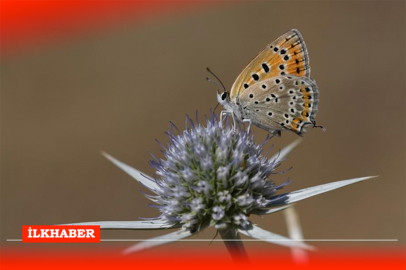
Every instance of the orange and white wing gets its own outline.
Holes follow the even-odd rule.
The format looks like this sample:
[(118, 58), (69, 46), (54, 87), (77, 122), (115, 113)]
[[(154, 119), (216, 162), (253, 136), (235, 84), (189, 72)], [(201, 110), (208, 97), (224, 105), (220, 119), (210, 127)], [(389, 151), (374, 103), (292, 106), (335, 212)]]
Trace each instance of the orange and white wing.
[(305, 133), (305, 127), (314, 123), (318, 108), (319, 98), (319, 94), (316, 82), (309, 78), (289, 75), (287, 76), (278, 76), (264, 81), (249, 88), (241, 94), (239, 101), (246, 118), (251, 120), (253, 124), (272, 133), (279, 130), (290, 130), (301, 136)]
[(232, 87), (230, 93), (230, 97), (233, 102), (237, 102), (237, 98), (241, 95), (244, 90), (256, 83), (276, 76), (291, 75), (302, 77), (310, 77), (310, 70), (308, 53), (303, 38), (298, 30), (292, 29), (265, 47), (246, 67), (237, 78)]

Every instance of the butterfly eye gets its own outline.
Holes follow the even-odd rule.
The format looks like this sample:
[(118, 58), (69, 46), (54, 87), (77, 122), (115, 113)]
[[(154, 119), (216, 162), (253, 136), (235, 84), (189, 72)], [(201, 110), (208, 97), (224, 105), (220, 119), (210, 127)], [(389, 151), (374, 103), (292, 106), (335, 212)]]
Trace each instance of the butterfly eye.
[(229, 94), (227, 92), (223, 92), (221, 96), (221, 99), (224, 100), (227, 98), (227, 94)]

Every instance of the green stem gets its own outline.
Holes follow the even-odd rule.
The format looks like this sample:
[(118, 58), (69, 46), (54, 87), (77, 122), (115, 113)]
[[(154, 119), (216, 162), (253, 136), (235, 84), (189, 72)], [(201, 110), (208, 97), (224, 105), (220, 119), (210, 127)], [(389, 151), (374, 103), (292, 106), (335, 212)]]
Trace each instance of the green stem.
[(245, 249), (242, 241), (237, 230), (233, 228), (225, 228), (227, 229), (219, 230), (219, 232), (234, 262), (239, 263), (249, 263), (249, 259)]

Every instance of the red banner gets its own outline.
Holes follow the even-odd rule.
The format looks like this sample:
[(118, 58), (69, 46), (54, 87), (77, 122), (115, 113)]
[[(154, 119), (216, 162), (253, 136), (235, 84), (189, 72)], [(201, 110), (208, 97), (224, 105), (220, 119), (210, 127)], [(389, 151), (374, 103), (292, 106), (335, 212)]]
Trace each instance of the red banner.
[(405, 251), (404, 247), (392, 248), (357, 248), (333, 249), (321, 246), (318, 251), (308, 253), (308, 262), (295, 263), (290, 254), (289, 249), (283, 249), (270, 245), (263, 248), (254, 248), (247, 246), (247, 250), (250, 262), (234, 262), (222, 243), (214, 243), (210, 246), (206, 243), (179, 243), (137, 253), (133, 253), (123, 256), (122, 251), (137, 242), (126, 242), (121, 245), (113, 247), (105, 243), (90, 249), (88, 245), (76, 245), (70, 248), (64, 245), (57, 245), (51, 248), (47, 247), (41, 248), (37, 246), (14, 243), (15, 247), (2, 248), (0, 269), (61, 270), (96, 269), (100, 270), (105, 269), (161, 269), (170, 270), (191, 269), (195, 270), (222, 269), (244, 270), (251, 269), (267, 269), (286, 270), (290, 269), (311, 270), (376, 270), (404, 270), (406, 266), (405, 261)]
[(22, 227), (22, 241), (28, 243), (100, 243), (100, 226), (94, 226), (86, 225), (88, 226), (68, 225), (26, 225)]

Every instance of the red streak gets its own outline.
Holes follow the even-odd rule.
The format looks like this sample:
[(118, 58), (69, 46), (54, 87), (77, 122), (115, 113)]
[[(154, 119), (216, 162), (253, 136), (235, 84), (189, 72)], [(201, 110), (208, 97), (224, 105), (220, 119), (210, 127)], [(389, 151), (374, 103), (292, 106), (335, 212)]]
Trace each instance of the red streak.
[(23, 244), (17, 248), (2, 249), (1, 265), (2, 269), (95, 269), (163, 269), (167, 270), (192, 269), (196, 270), (201, 269), (300, 269), (323, 270), (327, 269), (335, 270), (366, 269), (370, 270), (379, 269), (389, 269), (393, 270), (400, 269), (405, 269), (405, 250), (401, 248), (396, 249), (392, 248), (368, 250), (357, 249), (345, 250), (323, 250), (309, 253), (309, 264), (299, 265), (293, 263), (288, 250), (282, 253), (271, 249), (248, 249), (251, 265), (234, 264), (225, 249), (215, 248), (173, 248), (168, 246), (125, 256), (120, 253), (123, 249), (101, 249), (99, 244), (84, 244), (80, 248), (70, 249), (63, 248), (60, 244), (55, 244), (55, 248), (28, 248), (29, 244)]
[(102, 32), (121, 25), (136, 22), (149, 18), (158, 18), (174, 12), (184, 11), (191, 7), (200, 7), (205, 3), (198, 1), (144, 1), (136, 0), (128, 1), (117, 0), (113, 1), (109, 0), (79, 0), (75, 1), (69, 0), (0, 0), (0, 23), (1, 27), (0, 36), (1, 53), (9, 53), (33, 47), (43, 46), (56, 40), (60, 41), (67, 38), (69, 39), (86, 34), (92, 33), (96, 30)]

